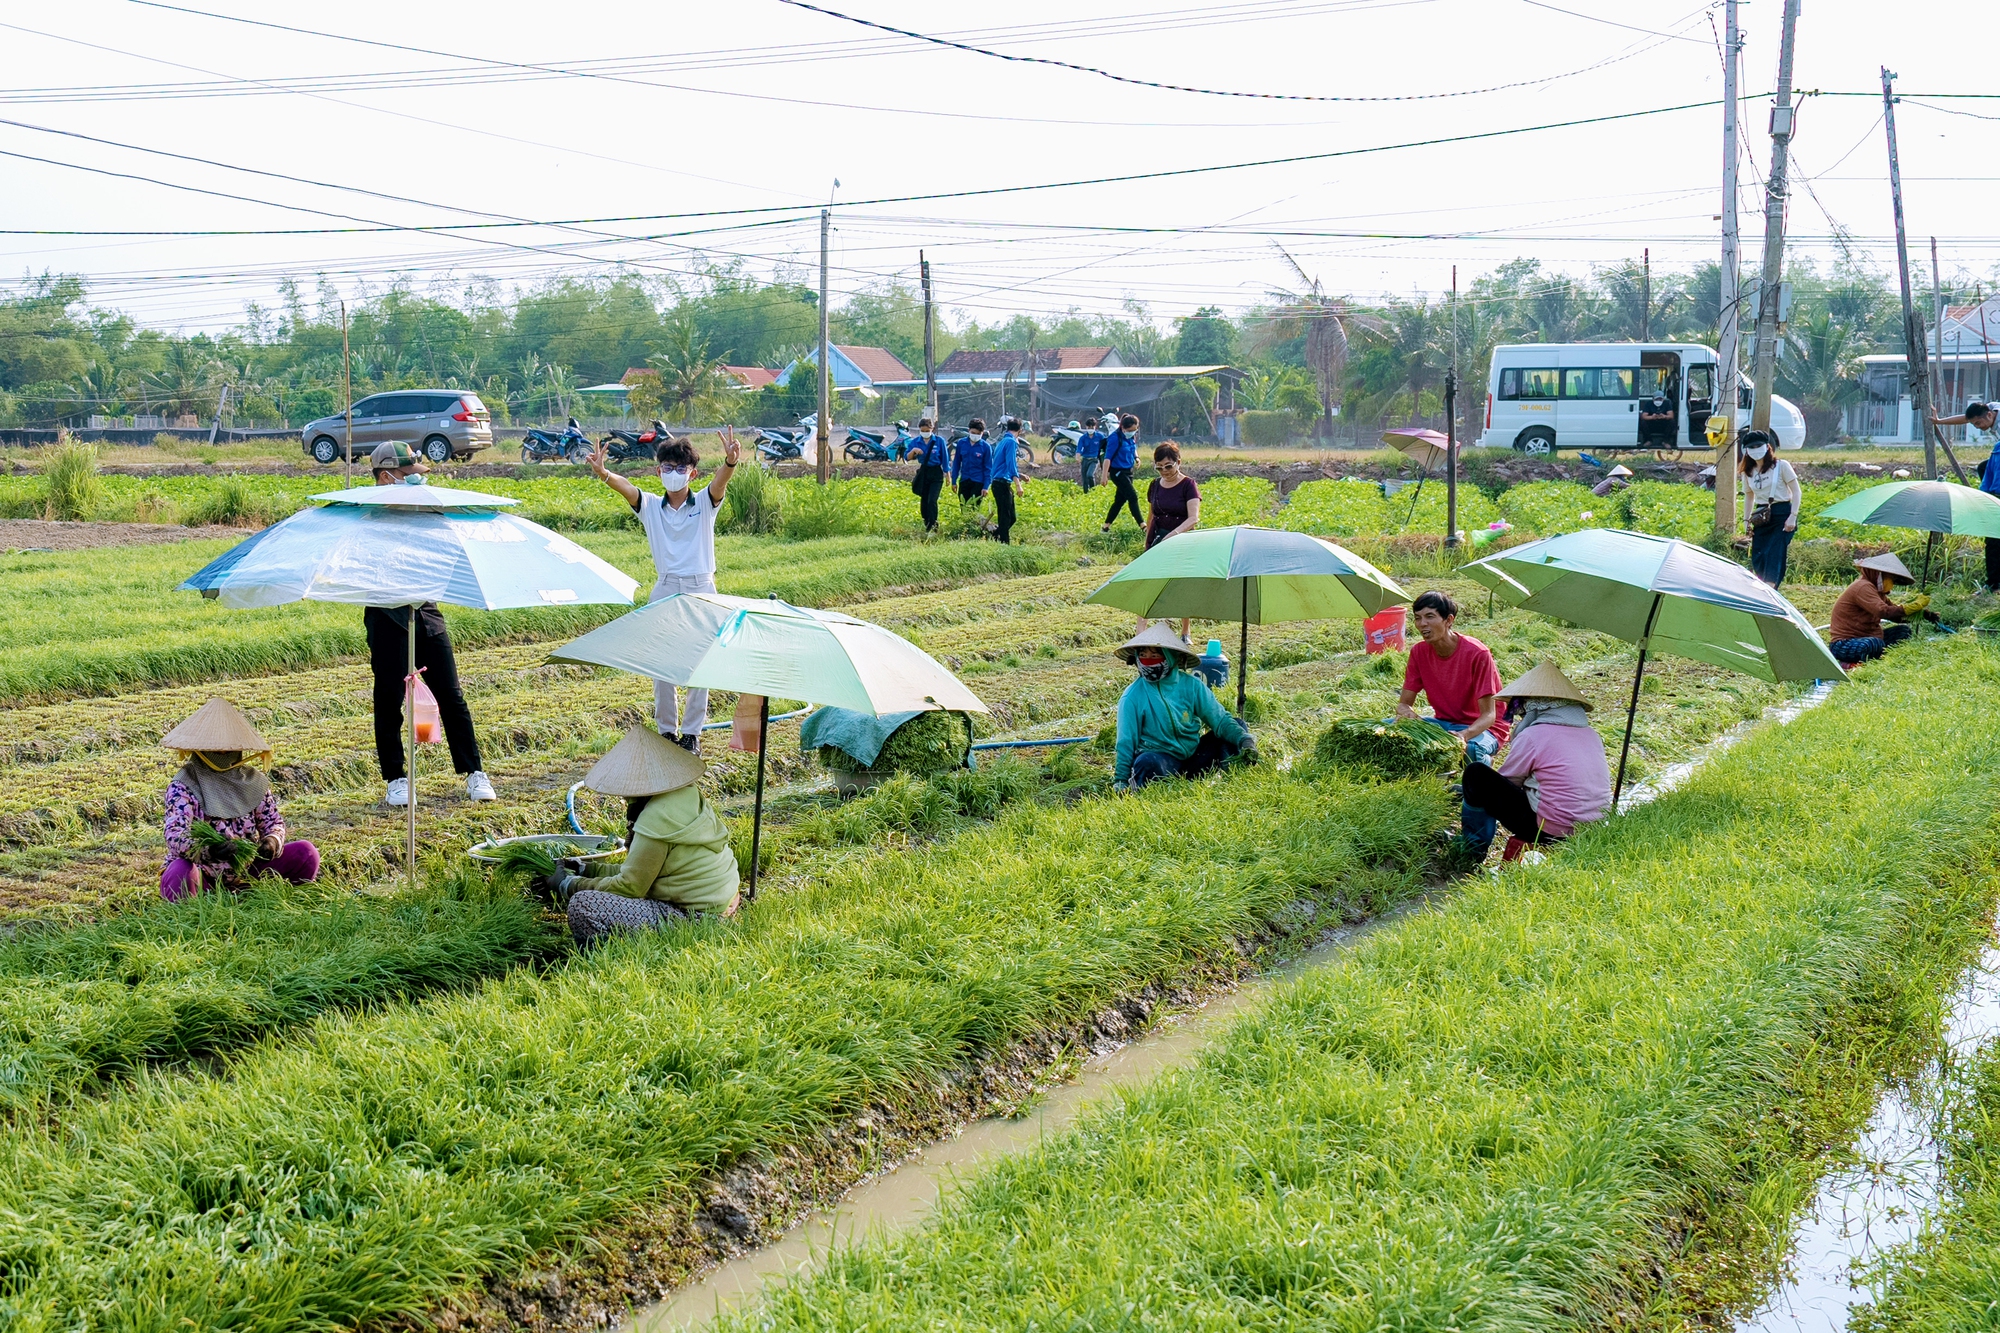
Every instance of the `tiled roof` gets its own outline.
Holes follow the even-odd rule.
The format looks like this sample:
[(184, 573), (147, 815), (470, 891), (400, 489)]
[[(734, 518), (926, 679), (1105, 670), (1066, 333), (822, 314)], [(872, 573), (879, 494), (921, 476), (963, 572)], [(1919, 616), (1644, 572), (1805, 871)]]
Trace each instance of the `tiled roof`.
[[(952, 353), (937, 369), (940, 374), (1003, 374), (1009, 371), (1024, 373), (1027, 366), (1027, 352), (1023, 349), (972, 350), (961, 349)], [(1034, 362), (1038, 371), (1096, 369), (1113, 356), (1111, 347), (1062, 347), (1037, 349)]]
[(885, 348), (864, 346), (836, 345), (839, 351), (851, 361), (871, 382), (908, 380), (914, 377), (909, 368)]
[(724, 365), (723, 370), (747, 389), (756, 390), (775, 382), (780, 372), (769, 368), (750, 366), (730, 366)]

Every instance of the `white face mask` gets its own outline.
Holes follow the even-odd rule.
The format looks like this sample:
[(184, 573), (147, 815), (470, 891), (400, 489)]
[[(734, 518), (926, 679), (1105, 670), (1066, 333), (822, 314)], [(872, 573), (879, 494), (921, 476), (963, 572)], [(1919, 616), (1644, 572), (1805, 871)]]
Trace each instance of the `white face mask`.
[(1747, 448), (1744, 452), (1746, 457), (1754, 461), (1761, 461), (1768, 453), (1768, 446), (1758, 445)]
[(686, 470), (662, 470), (659, 475), (664, 486), (668, 493), (673, 493), (686, 489), (690, 481), (690, 472)]

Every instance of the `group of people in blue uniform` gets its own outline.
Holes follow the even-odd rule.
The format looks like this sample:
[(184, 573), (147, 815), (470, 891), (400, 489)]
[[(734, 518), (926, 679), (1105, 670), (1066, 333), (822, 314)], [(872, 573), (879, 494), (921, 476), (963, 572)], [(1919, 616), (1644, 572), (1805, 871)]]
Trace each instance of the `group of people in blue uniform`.
[(1016, 519), (1016, 491), (1026, 483), (1019, 466), (1021, 419), (1012, 416), (1001, 419), (999, 437), (989, 440), (985, 420), (973, 417), (968, 423), (966, 435), (952, 443), (936, 430), (933, 418), (920, 418), (909, 454), (919, 465), (912, 484), (927, 532), (937, 530), (939, 498), (947, 478), (963, 503), (978, 503), (990, 493), (994, 500), (996, 524), (992, 534), (1003, 543), (1009, 542)]

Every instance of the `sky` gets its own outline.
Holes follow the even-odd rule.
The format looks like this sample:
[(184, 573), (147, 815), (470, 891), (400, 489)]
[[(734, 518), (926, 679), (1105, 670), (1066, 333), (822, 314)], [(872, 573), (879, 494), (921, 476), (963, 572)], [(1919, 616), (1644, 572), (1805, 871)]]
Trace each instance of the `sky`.
[[(399, 281), (451, 297), (621, 271), (683, 279), (718, 263), (817, 281), (820, 207), (832, 201), (832, 303), (892, 281), (914, 286), (922, 250), (949, 320), (994, 322), (1018, 311), (1119, 313), (1134, 300), (1162, 322), (1210, 305), (1237, 314), (1304, 282), (1366, 300), (1440, 295), (1517, 256), (1576, 274), (1650, 250), (1656, 268), (1684, 267), (1720, 254), (1721, 110), (1721, 94), (1720, 0), (1223, 0), (1017, 0), (1006, 7), (906, 0), (825, 0), (821, 12), (784, 1), (398, 4), (358, 0), (333, 8), (195, 0), (182, 9), (130, 0), (0, 1), (0, 29), (13, 69), (0, 102), (0, 274), (81, 273), (92, 299), (156, 328), (218, 331), (240, 324), (249, 301), (272, 305), (282, 278), (354, 299)], [(1790, 254), (1830, 265), (1843, 251), (1892, 273), (1895, 255), (1878, 69), (1899, 74), (1897, 118), (1913, 259), (1927, 279), (1932, 235), (1945, 272), (1992, 273), (2000, 258), (2000, 94), (1976, 54), (2000, 45), (2000, 4), (1804, 0), (1795, 84), (1805, 91), (1795, 142)], [(1743, 104), (1744, 253), (1760, 253), (1769, 98)], [(1745, 95), (1774, 88), (1782, 0), (1743, 3)], [(854, 18), (1040, 62), (1001, 59), (853, 23)], [(1308, 160), (1055, 188), (1017, 189), (1282, 159)], [(1606, 117), (1623, 118), (1512, 135), (1505, 131)], [(1920, 94), (1995, 94), (1987, 100), (1925, 100)]]

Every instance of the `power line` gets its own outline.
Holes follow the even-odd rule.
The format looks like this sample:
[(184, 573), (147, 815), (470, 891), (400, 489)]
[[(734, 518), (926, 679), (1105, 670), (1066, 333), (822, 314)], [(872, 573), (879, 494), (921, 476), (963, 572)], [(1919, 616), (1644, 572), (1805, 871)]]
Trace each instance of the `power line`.
[(1539, 86), (1587, 73), (1641, 53), (1631, 50), (1564, 74), (1462, 91), (1379, 96), (1290, 94), (1221, 90), (1125, 76), (1106, 69), (1046, 57), (1016, 55), (899, 27), (844, 13), (802, 0), (778, 0), (784, 4), (857, 25), (945, 48), (1014, 63), (1033, 64), (1088, 74), (1129, 85), (1226, 98), (1303, 103), (1385, 103), (1440, 100)]
[(1568, 16), (1661, 38), (1694, 42), (1705, 45), (1699, 39), (1679, 34), (1661, 32), (1559, 7), (1541, 0), (1521, 0), (1526, 4)]

